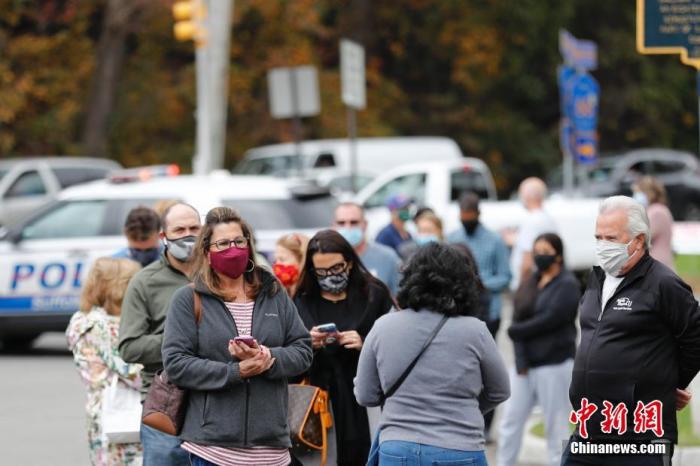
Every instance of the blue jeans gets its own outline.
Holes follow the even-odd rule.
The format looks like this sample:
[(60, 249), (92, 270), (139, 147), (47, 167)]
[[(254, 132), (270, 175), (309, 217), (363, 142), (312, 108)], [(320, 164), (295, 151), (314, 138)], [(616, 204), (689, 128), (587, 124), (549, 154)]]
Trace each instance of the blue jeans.
[(386, 441), (381, 443), (379, 450), (379, 466), (487, 466), (487, 461), (483, 451), (466, 451), (447, 449), (415, 443), (402, 441)]
[(180, 447), (181, 441), (178, 437), (172, 436), (142, 424), (140, 435), (143, 448), (143, 466), (190, 466), (189, 454)]
[(190, 453), (189, 457), (191, 466), (217, 466), (216, 464)]

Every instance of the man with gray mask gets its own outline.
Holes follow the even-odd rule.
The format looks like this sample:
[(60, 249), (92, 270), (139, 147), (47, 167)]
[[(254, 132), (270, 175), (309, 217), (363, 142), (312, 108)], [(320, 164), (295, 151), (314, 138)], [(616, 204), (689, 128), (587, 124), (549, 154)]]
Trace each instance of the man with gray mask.
[[(700, 369), (700, 310), (691, 290), (673, 271), (649, 255), (650, 233), (649, 221), (644, 207), (630, 197), (615, 196), (602, 201), (596, 224), (596, 253), (600, 266), (593, 269), (584, 295), (579, 304), (581, 335), (581, 342), (576, 354), (569, 396), (573, 409), (569, 420), (578, 424), (563, 455), (562, 465), (669, 465), (673, 447), (678, 438), (676, 412), (689, 403), (690, 393), (685, 389)], [(611, 442), (640, 444), (662, 443), (667, 456), (642, 454), (631, 456), (595, 455), (594, 447), (609, 447)]]
[[(161, 220), (162, 226), (160, 238), (164, 246), (160, 259), (141, 270), (130, 281), (123, 300), (119, 337), (119, 351), (125, 362), (144, 364), (143, 374), (142, 399), (147, 394), (155, 372), (163, 367), (161, 352), (165, 319), (171, 298), (177, 289), (188, 284), (191, 265), (189, 260), (201, 228), (200, 215), (194, 207), (184, 203), (175, 203), (164, 212)], [(141, 440), (144, 451), (144, 466), (170, 466), (189, 465), (189, 456), (185, 450), (181, 449), (179, 439), (144, 425), (141, 425)]]

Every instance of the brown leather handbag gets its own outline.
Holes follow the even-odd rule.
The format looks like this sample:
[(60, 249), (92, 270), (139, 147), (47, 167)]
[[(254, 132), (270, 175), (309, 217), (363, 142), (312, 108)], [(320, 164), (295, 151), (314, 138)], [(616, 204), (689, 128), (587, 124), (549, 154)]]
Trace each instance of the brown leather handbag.
[[(188, 392), (169, 381), (165, 370), (159, 370), (155, 376), (144, 403), (142, 417), (142, 423), (150, 427), (170, 435), (175, 436), (179, 434), (182, 428), (186, 411)], [(191, 285), (193, 293), (195, 322), (199, 325), (202, 313), (201, 298)]]
[(328, 402), (328, 392), (303, 382), (299, 384), (289, 384), (288, 389), (289, 400), (288, 407), (288, 421), (292, 443), (294, 448), (308, 448), (321, 451), (321, 466), (325, 465), (327, 460), (327, 451), (328, 447), (327, 432), (332, 425), (332, 419)]

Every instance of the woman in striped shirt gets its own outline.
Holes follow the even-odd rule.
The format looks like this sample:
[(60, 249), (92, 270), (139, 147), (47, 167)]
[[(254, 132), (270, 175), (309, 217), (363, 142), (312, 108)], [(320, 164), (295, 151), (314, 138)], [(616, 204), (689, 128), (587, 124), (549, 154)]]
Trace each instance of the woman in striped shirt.
[[(194, 289), (186, 286), (175, 293), (166, 321), (163, 348), (164, 366), (172, 383), (189, 390), (187, 411), (181, 434), (182, 448), (189, 452), (193, 466), (219, 465), (224, 466), (287, 466), (291, 461), (289, 450), (291, 445), (287, 423), (287, 379), (305, 372), (311, 364), (312, 354), (310, 337), (291, 300), (273, 275), (256, 265), (251, 229), (231, 208), (220, 207), (209, 211), (195, 248), (193, 268)], [(196, 299), (201, 300), (201, 316), (198, 323), (194, 312)]]

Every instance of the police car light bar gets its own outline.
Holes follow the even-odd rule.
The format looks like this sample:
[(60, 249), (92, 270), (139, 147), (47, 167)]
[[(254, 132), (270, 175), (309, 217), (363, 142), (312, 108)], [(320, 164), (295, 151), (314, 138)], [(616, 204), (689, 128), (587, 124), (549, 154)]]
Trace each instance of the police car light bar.
[(174, 164), (170, 164), (168, 165), (157, 165), (118, 170), (111, 173), (108, 178), (110, 182), (115, 184), (142, 181), (147, 181), (153, 178), (176, 176), (180, 174), (180, 169), (178, 165)]

